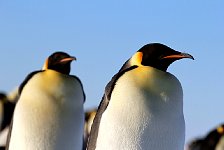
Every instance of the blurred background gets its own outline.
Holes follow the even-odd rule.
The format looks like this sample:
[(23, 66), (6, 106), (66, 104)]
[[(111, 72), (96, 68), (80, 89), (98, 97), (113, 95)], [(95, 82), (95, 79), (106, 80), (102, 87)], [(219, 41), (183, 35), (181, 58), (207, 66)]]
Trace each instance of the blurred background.
[(186, 123), (186, 143), (196, 137), (203, 136), (211, 129), (224, 122), (224, 107), (223, 90), (224, 78), (223, 60), (224, 52), (223, 48), (224, 38), (224, 8), (224, 1), (219, 0), (209, 1), (177, 0), (163, 1), (159, 0), (155, 1), (151, 1), (115, 0), (107, 2), (102, 0), (94, 1), (82, 1), (66, 0), (62, 1), (52, 0), (35, 0), (31, 1), (27, 0), (0, 0), (0, 91), (9, 92), (19, 85), (30, 72), (41, 69), (46, 58), (52, 53), (56, 51), (64, 51), (77, 57), (77, 61), (72, 63), (72, 74), (77, 75), (83, 83), (85, 91), (87, 97), (85, 105), (85, 110), (98, 106), (104, 91), (104, 88), (114, 74), (118, 72), (123, 63), (145, 44), (156, 42), (162, 43), (176, 50), (189, 53), (193, 55), (195, 59), (194, 61), (186, 59), (178, 61), (171, 65), (168, 71), (175, 75), (181, 81), (184, 92), (184, 111)]

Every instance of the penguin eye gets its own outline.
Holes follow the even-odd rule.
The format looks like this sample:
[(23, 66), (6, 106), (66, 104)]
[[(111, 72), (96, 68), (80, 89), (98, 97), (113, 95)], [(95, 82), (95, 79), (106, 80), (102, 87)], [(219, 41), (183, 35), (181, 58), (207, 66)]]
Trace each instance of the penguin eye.
[(166, 56), (163, 55), (159, 56), (158, 60), (159, 59), (160, 60), (164, 59), (164, 57)]

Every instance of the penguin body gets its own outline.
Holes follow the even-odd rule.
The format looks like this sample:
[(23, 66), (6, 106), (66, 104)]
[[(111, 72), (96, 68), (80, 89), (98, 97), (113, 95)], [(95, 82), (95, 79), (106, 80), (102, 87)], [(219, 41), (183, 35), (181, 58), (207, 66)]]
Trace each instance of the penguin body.
[[(181, 141), (180, 145), (184, 145), (184, 131), (185, 129), (182, 108), (182, 91), (180, 84), (176, 78), (170, 74), (165, 74), (158, 70), (150, 68), (139, 67), (125, 73), (125, 76), (121, 76), (116, 83), (116, 86), (112, 94), (110, 103), (102, 116), (99, 131), (98, 140), (104, 144), (96, 149), (106, 149), (107, 145), (116, 146), (110, 149), (134, 150), (143, 149), (150, 147), (155, 147), (159, 150), (164, 149), (164, 145), (171, 145), (173, 146), (168, 148), (174, 150), (179, 150), (183, 147), (177, 147), (176, 142)], [(136, 79), (134, 74), (138, 75), (141, 71), (141, 78)], [(166, 134), (155, 136), (160, 132)], [(171, 84), (174, 88), (170, 89)], [(154, 90), (150, 88), (154, 86)], [(122, 101), (114, 101), (119, 99)], [(170, 135), (173, 135), (171, 139)]]
[[(181, 85), (176, 77), (166, 71), (168, 65), (179, 58), (193, 58), (192, 56), (177, 52), (161, 44), (150, 44), (143, 47), (128, 60), (119, 71), (106, 86), (105, 93), (98, 110), (92, 126), (90, 137), (87, 150), (102, 150), (106, 149), (111, 150), (117, 149), (128, 150), (144, 150), (148, 149), (165, 150), (169, 149), (176, 150), (181, 150), (184, 148), (185, 130), (185, 125), (183, 113), (183, 94)], [(174, 59), (174, 60), (162, 63), (161, 65), (153, 62), (151, 66), (149, 57), (159, 57), (164, 52), (157, 52), (167, 48), (168, 53), (162, 57), (169, 59)], [(152, 56), (155, 52), (159, 55)], [(154, 52), (150, 54), (151, 50)]]
[(8, 150), (59, 150), (63, 149), (70, 150), (78, 150), (82, 149), (82, 140), (84, 121), (84, 114), (83, 105), (85, 97), (82, 85), (80, 81), (77, 77), (69, 75), (70, 69), (70, 63), (72, 60), (70, 56), (63, 53), (58, 52), (53, 54), (48, 59), (46, 63), (52, 63), (48, 61), (54, 56), (55, 62), (54, 67), (59, 64), (66, 65), (67, 69), (62, 71), (55, 68), (51, 69), (49, 64), (47, 69), (31, 73), (21, 85), (20, 90), (20, 97), (17, 103), (13, 117), (13, 121), (8, 142)]

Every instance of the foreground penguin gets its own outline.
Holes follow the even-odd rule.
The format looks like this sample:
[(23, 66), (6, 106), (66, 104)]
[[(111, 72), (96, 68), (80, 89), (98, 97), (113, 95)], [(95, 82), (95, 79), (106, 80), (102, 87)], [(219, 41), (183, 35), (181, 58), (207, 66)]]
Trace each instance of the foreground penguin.
[(159, 43), (155, 43), (146, 45), (139, 50), (127, 61), (125, 63), (118, 73), (113, 77), (106, 87), (104, 95), (99, 107), (91, 129), (90, 138), (88, 144), (88, 150), (151, 150), (184, 150), (185, 130), (185, 123), (183, 113), (183, 94), (181, 84), (175, 76), (167, 72), (168, 66), (173, 62), (179, 59), (186, 58), (194, 59), (191, 55), (179, 52)]
[(220, 125), (216, 128), (211, 131), (203, 138), (199, 138), (195, 140), (190, 143), (189, 142), (188, 149), (186, 150), (224, 150), (224, 124), (222, 124)]
[(69, 75), (71, 62), (76, 59), (63, 52), (55, 52), (46, 61), (44, 70), (32, 72), (21, 85), (19, 90), (20, 96), (16, 106), (11, 127), (11, 131), (8, 137), (7, 149), (12, 150), (81, 150), (82, 148), (84, 117), (83, 105), (85, 98), (83, 87), (80, 80), (75, 76)]

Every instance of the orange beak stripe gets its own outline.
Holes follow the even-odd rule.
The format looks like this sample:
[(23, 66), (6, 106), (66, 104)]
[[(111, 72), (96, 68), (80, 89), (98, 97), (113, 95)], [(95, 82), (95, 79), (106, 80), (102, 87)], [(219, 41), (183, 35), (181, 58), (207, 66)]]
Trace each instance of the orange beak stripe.
[(171, 55), (163, 57), (163, 59), (176, 59), (189, 58), (194, 60), (194, 57), (189, 54), (185, 53), (183, 53), (179, 54)]
[(70, 58), (65, 58), (60, 61), (60, 63), (70, 61), (76, 60), (76, 57), (68, 57)]

